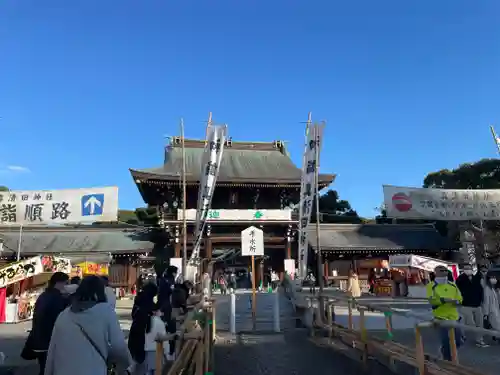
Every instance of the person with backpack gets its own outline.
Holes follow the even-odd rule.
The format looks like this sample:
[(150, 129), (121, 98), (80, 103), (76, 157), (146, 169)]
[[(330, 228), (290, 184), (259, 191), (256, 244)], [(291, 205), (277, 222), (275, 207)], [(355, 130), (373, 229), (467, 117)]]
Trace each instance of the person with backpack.
[[(439, 266), (435, 268), (435, 280), (427, 285), (427, 297), (432, 309), (434, 319), (444, 321), (450, 321), (459, 322), (459, 313), (458, 308), (461, 304), (463, 300), (462, 294), (456, 284), (448, 280), (448, 269), (444, 266)], [(443, 359), (451, 361), (451, 351), (449, 339), (449, 329), (446, 327), (437, 326), (437, 331), (441, 346), (440, 351)], [(462, 335), (459, 329), (455, 328), (455, 338), (457, 349), (462, 345)]]

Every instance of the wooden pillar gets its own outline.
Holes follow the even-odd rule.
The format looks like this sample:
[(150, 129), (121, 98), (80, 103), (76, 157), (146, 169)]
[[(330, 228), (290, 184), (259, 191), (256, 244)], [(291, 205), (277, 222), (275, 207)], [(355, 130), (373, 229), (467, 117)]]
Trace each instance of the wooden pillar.
[(181, 256), (181, 246), (180, 239), (177, 238), (176, 240), (179, 241), (175, 243), (175, 258), (180, 258)]
[(212, 245), (212, 240), (210, 237), (206, 237), (208, 238), (205, 238), (205, 257), (210, 260), (212, 259), (212, 250), (213, 252)]

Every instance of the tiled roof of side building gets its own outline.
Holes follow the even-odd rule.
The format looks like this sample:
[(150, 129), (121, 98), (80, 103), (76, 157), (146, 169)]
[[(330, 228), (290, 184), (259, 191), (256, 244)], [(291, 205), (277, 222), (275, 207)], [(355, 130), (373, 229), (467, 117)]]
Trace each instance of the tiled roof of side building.
[[(87, 254), (122, 253), (145, 252), (149, 251), (153, 248), (154, 244), (148, 241), (144, 233), (139, 231), (101, 230), (86, 230), (84, 229), (74, 230), (63, 228), (59, 230), (54, 228), (44, 229), (24, 230), (21, 237), (21, 255), (50, 255), (63, 254), (62, 256), (73, 254)], [(3, 242), (3, 255), (16, 254), (19, 244), (19, 231), (3, 230), (0, 227), (0, 237)]]
[[(410, 250), (429, 251), (452, 250), (458, 249), (459, 245), (447, 238), (443, 236), (430, 224), (322, 224), (320, 234), (320, 244), (322, 250)], [(315, 225), (311, 225), (308, 229), (310, 245), (315, 249), (317, 248)]]
[[(287, 183), (292, 184), (299, 183), (301, 178), (301, 169), (296, 166), (289, 157), (283, 144), (278, 146), (272, 142), (263, 143), (249, 142), (234, 142), (224, 148), (223, 155), (218, 178), (218, 182), (264, 183)], [(158, 168), (144, 169), (131, 169), (131, 174), (135, 180), (145, 180), (150, 179), (179, 181), (182, 165), (182, 150), (179, 144), (174, 144), (167, 148), (164, 165)], [(199, 140), (185, 140), (185, 146), (186, 178), (188, 182), (198, 182), (200, 177), (205, 141)], [(320, 174), (320, 181), (321, 185), (327, 185), (334, 181), (335, 175), (331, 174)]]

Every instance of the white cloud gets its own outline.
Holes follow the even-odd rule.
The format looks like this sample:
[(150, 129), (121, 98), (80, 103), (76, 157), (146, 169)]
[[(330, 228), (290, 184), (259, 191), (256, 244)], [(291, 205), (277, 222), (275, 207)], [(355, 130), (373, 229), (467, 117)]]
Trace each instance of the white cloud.
[(27, 173), (31, 172), (29, 168), (21, 166), (13, 165), (8, 165), (6, 169), (13, 172), (22, 173)]

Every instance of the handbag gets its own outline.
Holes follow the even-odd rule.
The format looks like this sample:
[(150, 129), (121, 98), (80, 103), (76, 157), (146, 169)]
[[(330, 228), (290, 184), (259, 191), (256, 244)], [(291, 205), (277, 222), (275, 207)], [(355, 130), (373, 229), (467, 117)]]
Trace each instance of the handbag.
[(103, 354), (98, 346), (88, 334), (80, 324), (73, 320), (73, 321), (77, 327), (78, 326), (82, 334), (92, 346), (102, 359), (106, 365), (108, 369), (107, 373), (109, 374), (107, 375), (113, 375), (116, 373), (116, 369), (114, 365), (108, 363), (108, 361), (107, 357)]

